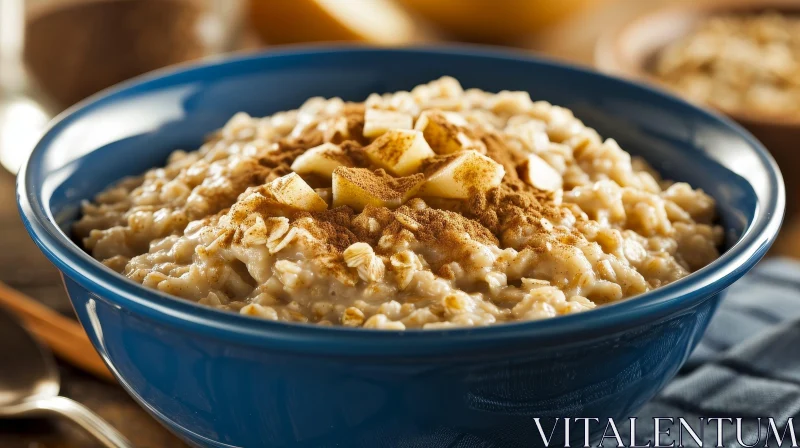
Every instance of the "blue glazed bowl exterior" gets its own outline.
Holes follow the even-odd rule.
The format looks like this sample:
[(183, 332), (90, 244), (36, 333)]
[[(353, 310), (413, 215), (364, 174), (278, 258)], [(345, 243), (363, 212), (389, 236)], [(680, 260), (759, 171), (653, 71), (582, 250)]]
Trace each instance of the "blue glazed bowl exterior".
[[(662, 93), (587, 71), (506, 52), (466, 48), (382, 50), (363, 48), (332, 48), (260, 54), (155, 74), (122, 86), (80, 104), (55, 121), (18, 177), (18, 202), (25, 225), (40, 248), (61, 271), (76, 312), (96, 348), (125, 389), (156, 418), (192, 445), (204, 447), (389, 447), (466, 446), (530, 447), (542, 443), (533, 418), (625, 418), (647, 401), (677, 372), (703, 333), (726, 288), (752, 267), (764, 254), (778, 232), (784, 206), (783, 182), (773, 161), (759, 143), (733, 123)], [(161, 164), (172, 149), (199, 147), (203, 137), (240, 109), (257, 116), (297, 107), (306, 98), (317, 95), (363, 100), (371, 92), (404, 90), (443, 75), (453, 75), (469, 88), (527, 90), (533, 97), (571, 108), (579, 118), (632, 153), (644, 156), (667, 177), (700, 186), (718, 200), (721, 223), (726, 231), (726, 251), (717, 261), (684, 279), (640, 297), (583, 314), (485, 328), (438, 331), (381, 332), (269, 322), (207, 308), (146, 289), (102, 267), (70, 240), (69, 227), (78, 215), (78, 204), (122, 177)], [(573, 445), (582, 443), (582, 427), (571, 430)], [(559, 426), (554, 440), (564, 440)]]

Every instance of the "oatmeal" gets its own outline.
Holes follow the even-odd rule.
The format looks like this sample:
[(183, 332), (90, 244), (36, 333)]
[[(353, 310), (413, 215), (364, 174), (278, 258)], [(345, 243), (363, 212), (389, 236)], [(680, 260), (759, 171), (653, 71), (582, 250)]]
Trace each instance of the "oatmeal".
[(800, 17), (770, 13), (757, 15), (723, 16), (710, 18), (687, 36), (668, 46), (658, 56), (655, 68), (656, 76), (682, 93), (690, 100), (712, 105), (724, 111), (771, 116), (800, 118)]
[(74, 231), (89, 252), (108, 267), (148, 287), (209, 306), (273, 320), (384, 329), (464, 327), (538, 319), (579, 312), (626, 299), (679, 279), (717, 259), (723, 230), (715, 224), (714, 199), (684, 183), (663, 181), (643, 160), (633, 158), (612, 139), (603, 139), (566, 109), (541, 101), (533, 102), (526, 92), (464, 90), (455, 79), (445, 77), (407, 92), (371, 96), (361, 104), (313, 97), (298, 109), (258, 119), (239, 112), (196, 152), (174, 151), (165, 166), (120, 182), (86, 203)]

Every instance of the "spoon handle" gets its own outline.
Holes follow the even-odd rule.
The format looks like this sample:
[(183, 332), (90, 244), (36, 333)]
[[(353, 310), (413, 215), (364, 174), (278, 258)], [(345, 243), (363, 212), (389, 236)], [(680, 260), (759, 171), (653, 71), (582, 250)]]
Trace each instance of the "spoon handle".
[(32, 400), (25, 403), (31, 405), (30, 414), (44, 411), (60, 415), (69, 419), (81, 427), (97, 439), (105, 448), (134, 448), (132, 444), (120, 433), (108, 423), (86, 407), (68, 398), (58, 396)]
[(84, 330), (76, 320), (65, 317), (34, 299), (0, 282), (0, 305), (7, 307), (10, 311), (17, 315), (27, 328), (61, 358), (86, 371), (108, 381), (116, 381), (113, 377), (91, 344)]

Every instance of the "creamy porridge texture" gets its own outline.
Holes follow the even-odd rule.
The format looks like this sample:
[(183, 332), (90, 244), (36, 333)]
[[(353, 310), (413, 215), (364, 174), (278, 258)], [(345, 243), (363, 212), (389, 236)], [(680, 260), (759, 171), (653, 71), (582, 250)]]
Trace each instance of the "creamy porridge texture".
[(634, 159), (611, 139), (604, 140), (566, 109), (540, 101), (534, 103), (526, 92), (466, 90), (447, 76), (407, 92), (371, 96), (361, 104), (313, 97), (298, 109), (257, 119), (240, 112), (195, 152), (174, 151), (165, 166), (120, 182), (83, 205), (83, 216), (73, 229), (90, 253), (107, 266), (148, 287), (207, 305), (272, 320), (386, 329), (441, 328), (540, 319), (584, 311), (640, 294), (683, 277), (717, 259), (723, 230), (715, 224), (714, 199), (687, 184), (664, 181), (642, 160)]

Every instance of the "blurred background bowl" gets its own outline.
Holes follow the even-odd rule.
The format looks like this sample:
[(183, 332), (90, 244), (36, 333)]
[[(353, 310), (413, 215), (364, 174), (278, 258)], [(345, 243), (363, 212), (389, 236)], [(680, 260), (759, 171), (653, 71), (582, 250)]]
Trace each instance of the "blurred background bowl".
[[(670, 89), (654, 75), (653, 68), (656, 56), (665, 47), (691, 32), (699, 23), (713, 16), (724, 14), (754, 14), (771, 11), (793, 15), (800, 15), (800, 0), (734, 0), (709, 2), (683, 3), (664, 7), (640, 16), (604, 34), (596, 46), (595, 57), (596, 66), (604, 72), (646, 82), (659, 87)], [(719, 110), (744, 126), (763, 143), (776, 159), (784, 172), (791, 173), (800, 161), (800, 151), (797, 146), (800, 141), (800, 117), (772, 117), (745, 111)], [(787, 197), (787, 217), (798, 211), (797, 203), (800, 198), (800, 178), (791, 175), (786, 177)], [(673, 90), (678, 95), (683, 94)], [(714, 107), (703, 103), (707, 107)]]

